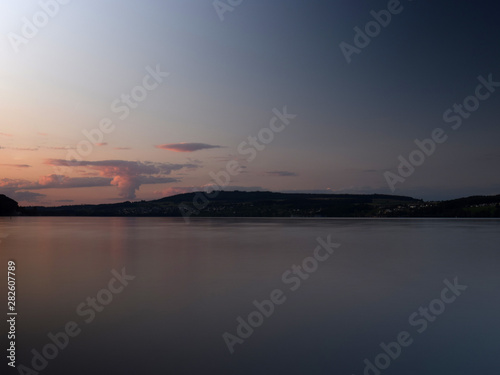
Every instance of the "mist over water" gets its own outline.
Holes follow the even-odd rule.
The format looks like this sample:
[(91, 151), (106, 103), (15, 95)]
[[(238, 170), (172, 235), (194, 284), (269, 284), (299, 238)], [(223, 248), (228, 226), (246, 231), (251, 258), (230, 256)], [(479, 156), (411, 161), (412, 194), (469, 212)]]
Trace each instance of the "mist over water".
[[(365, 358), (372, 362), (382, 351), (380, 344), (394, 342), (400, 332), (407, 331), (413, 340), (380, 374), (473, 374), (497, 369), (500, 324), (498, 317), (499, 254), (500, 220), (317, 219), (193, 219), (189, 225), (179, 218), (0, 218), (0, 264), (5, 268), (8, 260), (15, 260), (17, 267), (17, 363), (31, 367), (32, 349), (40, 351), (51, 340), (46, 335), (63, 331), (68, 322), (75, 321), (81, 330), (40, 374), (146, 374), (150, 373), (205, 374), (364, 374)], [(269, 300), (272, 290), (281, 289), (285, 300), (240, 344), (236, 344), (232, 355), (222, 336), (226, 332), (237, 336), (238, 316), (245, 320), (256, 308), (252, 301)], [(319, 238), (328, 238), (341, 245), (294, 289), (282, 279), (284, 273), (313, 255)], [(440, 297), (446, 281), (454, 282), (468, 286), (419, 334), (420, 325), (410, 325), (409, 316)], [(124, 267), (126, 274), (134, 277), (87, 324), (90, 314), (76, 308), (110, 285), (114, 270), (120, 274)], [(6, 282), (1, 282), (0, 293), (6, 295)], [(6, 338), (1, 348), (6, 349)]]

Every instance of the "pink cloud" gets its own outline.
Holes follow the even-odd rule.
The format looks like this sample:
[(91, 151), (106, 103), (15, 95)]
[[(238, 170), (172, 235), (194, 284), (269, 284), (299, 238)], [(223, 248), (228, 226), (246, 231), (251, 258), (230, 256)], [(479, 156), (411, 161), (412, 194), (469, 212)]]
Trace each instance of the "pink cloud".
[(119, 160), (89, 161), (68, 161), (60, 159), (48, 159), (44, 163), (57, 167), (64, 167), (84, 169), (88, 169), (96, 171), (103, 177), (110, 178), (110, 184), (116, 186), (121, 197), (133, 200), (136, 196), (136, 191), (144, 184), (154, 184), (178, 182), (178, 178), (165, 177), (175, 171), (185, 168), (192, 169), (199, 167), (194, 164), (176, 164), (166, 163), (138, 162)]
[(20, 179), (13, 179), (3, 178), (5, 179), (0, 179), (0, 188), (9, 189), (19, 190), (23, 189), (30, 188), (34, 185), (31, 181)]
[(32, 193), (26, 190), (36, 190), (56, 188), (81, 188), (90, 187), (117, 186), (120, 197), (131, 199), (136, 198), (136, 192), (143, 184), (158, 184), (179, 182), (178, 178), (168, 177), (172, 172), (184, 169), (194, 169), (199, 167), (194, 164), (180, 164), (126, 161), (122, 160), (87, 161), (68, 161), (60, 159), (47, 159), (44, 164), (60, 167), (75, 168), (77, 172), (87, 175), (96, 173), (100, 176), (84, 177), (69, 177), (64, 174), (54, 174), (42, 176), (35, 182), (22, 179), (0, 179), (0, 192), (12, 197), (29, 197), (33, 201), (45, 195)]

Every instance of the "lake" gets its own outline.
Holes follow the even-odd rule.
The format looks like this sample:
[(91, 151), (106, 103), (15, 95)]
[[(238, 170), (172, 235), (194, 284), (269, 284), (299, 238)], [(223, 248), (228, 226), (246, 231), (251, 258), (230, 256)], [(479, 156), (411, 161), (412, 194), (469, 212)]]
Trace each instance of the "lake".
[[(16, 365), (42, 369), (41, 374), (341, 374), (423, 374), (430, 375), (495, 373), (499, 371), (498, 356), (500, 325), (499, 220), (431, 219), (243, 219), (236, 218), (193, 219), (190, 224), (175, 218), (133, 218), (16, 217), (0, 219), (0, 254), (2, 274), (7, 275), (7, 261), (16, 262)], [(3, 275), (0, 292), (7, 308), (7, 278)], [(5, 354), (8, 342), (5, 331), (0, 342)]]

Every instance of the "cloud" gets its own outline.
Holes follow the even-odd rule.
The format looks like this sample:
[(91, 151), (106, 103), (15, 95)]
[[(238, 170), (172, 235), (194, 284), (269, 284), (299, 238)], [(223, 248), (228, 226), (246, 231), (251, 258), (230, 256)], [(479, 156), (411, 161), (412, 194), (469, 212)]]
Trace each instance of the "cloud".
[(61, 146), (57, 147), (52, 146), (48, 147), (43, 147), (47, 149), (58, 150), (72, 150), (77, 148), (74, 147), (67, 146), (63, 147), (59, 147)]
[(218, 162), (225, 162), (232, 161), (232, 160), (236, 161), (240, 164), (244, 164), (247, 163), (247, 158), (239, 155), (227, 154), (229, 155), (223, 156), (214, 156), (210, 158)]
[(33, 187), (31, 182), (26, 180), (0, 179), (0, 194), (4, 194), (9, 197), (19, 202), (37, 202), (39, 198), (45, 197), (45, 194), (36, 193), (25, 190), (30, 189)]
[(74, 188), (89, 187), (110, 186), (111, 180), (110, 178), (95, 177), (89, 178), (72, 178), (60, 175), (41, 176), (37, 182), (20, 179), (0, 179), (0, 193), (4, 194), (17, 201), (24, 202), (38, 202), (40, 198), (46, 197), (45, 194), (36, 193), (26, 190), (36, 190), (56, 188)]
[(10, 167), (21, 168), (31, 168), (31, 166), (30, 165), (22, 164), (0, 164), (0, 166)]
[(97, 177), (79, 177), (73, 178), (62, 175), (51, 174), (53, 175), (41, 176), (36, 186), (29, 188), (32, 189), (37, 189), (60, 188), (73, 188), (92, 187), (96, 187), (109, 186), (111, 182), (111, 178)]
[(113, 176), (119, 174), (116, 172), (126, 171), (131, 174), (145, 175), (152, 174), (169, 174), (173, 171), (179, 170), (185, 168), (198, 168), (198, 166), (194, 164), (178, 164), (154, 162), (147, 162), (119, 160), (86, 161), (77, 161), (75, 160), (69, 161), (61, 159), (46, 159), (43, 163), (53, 166), (76, 168), (84, 167), (98, 171)]
[(10, 147), (9, 149), (20, 151), (37, 151), (39, 150), (38, 146), (37, 148), (24, 147)]
[(11, 198), (19, 202), (38, 202), (40, 198), (43, 198), (47, 196), (45, 194), (35, 193), (27, 191), (17, 191), (19, 192), (14, 192), (9, 195)]
[(199, 168), (194, 164), (179, 164), (130, 161), (118, 160), (90, 161), (68, 161), (60, 159), (48, 159), (44, 163), (57, 167), (67, 167), (93, 170), (98, 172), (102, 177), (110, 179), (109, 184), (117, 186), (120, 196), (127, 199), (134, 199), (136, 196), (136, 191), (144, 184), (159, 184), (164, 183), (179, 182), (177, 178), (165, 177), (175, 171), (177, 171), (185, 168), (190, 169)]
[(131, 150), (131, 148), (129, 147), (115, 147), (112, 149), (117, 150)]
[(192, 152), (201, 150), (206, 149), (221, 148), (224, 146), (215, 145), (211, 145), (203, 143), (173, 143), (171, 144), (155, 145), (156, 148), (158, 148), (172, 151), (177, 152)]
[(97, 143), (94, 145), (99, 146), (106, 146), (109, 144), (107, 142), (103, 142), (101, 143)]
[(4, 133), (0, 133), (0, 136), (8, 137), (12, 137), (13, 135), (12, 134)]
[(185, 159), (190, 163), (200, 165), (204, 163), (202, 161), (198, 159), (195, 159), (188, 157)]
[(17, 190), (30, 189), (33, 185), (34, 184), (30, 181), (21, 179), (14, 179), (2, 178), (4, 179), (0, 179), (0, 191), (3, 190), (9, 189), (13, 190)]
[[(120, 196), (127, 198), (131, 197), (135, 198), (135, 190), (139, 189), (140, 185), (147, 184), (159, 184), (164, 183), (179, 182), (177, 178), (149, 176), (137, 176), (133, 177), (126, 175), (118, 175), (113, 178), (109, 177), (78, 177), (74, 178), (62, 175), (51, 174), (53, 175), (41, 176), (37, 182), (25, 180), (3, 179), (0, 180), (0, 192), (17, 200), (28, 201), (34, 201), (36, 197), (46, 196), (42, 194), (31, 193), (25, 190), (35, 190), (65, 188), (79, 188), (104, 187), (113, 185), (117, 186), (121, 193)], [(24, 198), (30, 196), (30, 200)]]
[(96, 177), (82, 177), (72, 178), (61, 175), (51, 174), (53, 175), (41, 176), (38, 181), (34, 182), (28, 180), (18, 179), (0, 179), (0, 190), (9, 190), (13, 192), (21, 190), (34, 190), (56, 188), (75, 188), (88, 187), (109, 186), (112, 179), (110, 178)]
[(298, 176), (296, 173), (287, 171), (268, 171), (270, 172), (266, 172), (266, 174), (272, 176), (289, 177), (294, 176)]
[(120, 197), (131, 199), (136, 197), (135, 193), (143, 184), (159, 184), (177, 182), (181, 180), (169, 176), (172, 172), (184, 169), (193, 169), (199, 167), (194, 164), (180, 164), (145, 162), (117, 160), (91, 161), (68, 161), (60, 159), (47, 159), (45, 164), (61, 168), (75, 168), (78, 173), (98, 173), (100, 176), (82, 177), (69, 177), (63, 173), (41, 176), (36, 182), (22, 179), (0, 179), (0, 192), (18, 200), (27, 201), (33, 201), (45, 195), (30, 192), (27, 190), (36, 190), (58, 188), (83, 188), (113, 186), (117, 186)]

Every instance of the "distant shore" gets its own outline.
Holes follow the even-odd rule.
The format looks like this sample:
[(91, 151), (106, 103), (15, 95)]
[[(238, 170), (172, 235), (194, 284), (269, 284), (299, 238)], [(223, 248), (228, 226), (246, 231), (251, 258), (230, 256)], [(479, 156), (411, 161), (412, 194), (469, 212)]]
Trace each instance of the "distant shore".
[[(364, 218), (375, 217), (402, 218), (406, 217), (439, 218), (500, 218), (500, 195), (490, 196), (476, 196), (444, 201), (428, 202), (410, 197), (378, 194), (308, 194), (264, 192), (220, 191), (210, 200), (206, 200), (201, 203), (199, 199), (200, 193), (189, 193), (172, 196), (153, 201), (125, 202), (113, 204), (85, 205), (73, 205), (54, 207), (33, 206), (29, 207), (16, 207), (13, 212), (12, 199), (8, 210), (4, 210), (3, 216), (17, 215), (28, 216), (89, 216), (176, 217), (192, 218), (199, 217), (299, 217), (354, 217)], [(0, 198), (0, 211), (4, 204)]]

